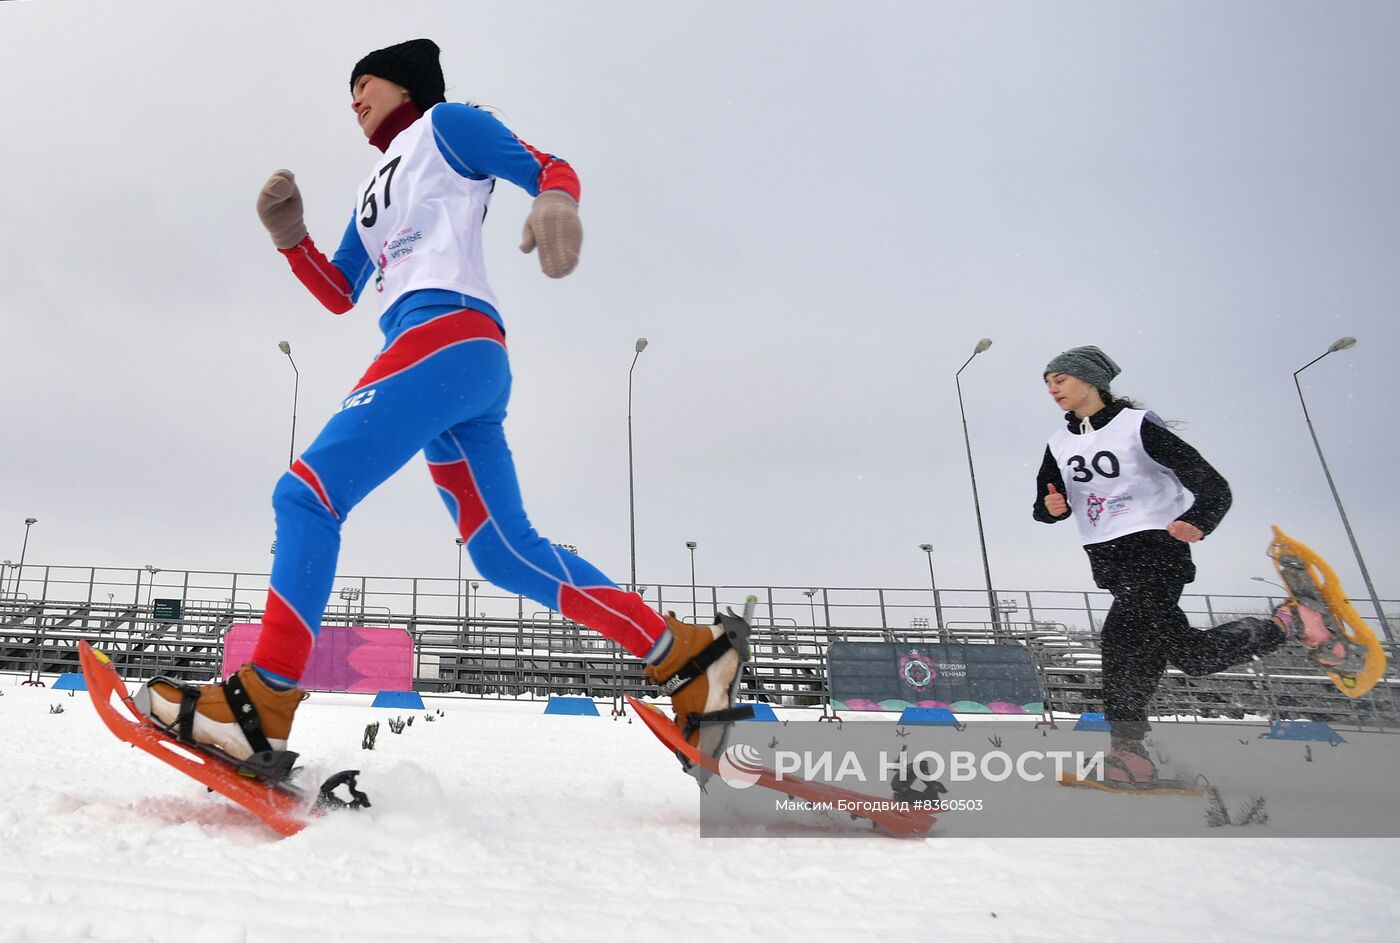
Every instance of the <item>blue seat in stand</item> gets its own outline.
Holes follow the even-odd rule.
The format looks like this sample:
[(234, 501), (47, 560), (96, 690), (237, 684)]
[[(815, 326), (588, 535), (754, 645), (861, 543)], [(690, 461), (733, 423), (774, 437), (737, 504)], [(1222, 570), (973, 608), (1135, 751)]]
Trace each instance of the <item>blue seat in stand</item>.
[(1082, 712), (1072, 730), (1078, 731), (1101, 732), (1110, 732), (1110, 727), (1103, 713)]
[(543, 713), (548, 714), (574, 716), (600, 716), (595, 702), (591, 699), (584, 697), (551, 696)]
[(1343, 743), (1348, 742), (1325, 722), (1279, 720), (1274, 723), (1267, 736), (1268, 739), (1299, 741), (1316, 741), (1334, 743)]
[(53, 685), (52, 690), (83, 691), (87, 690), (86, 682), (84, 677), (81, 673), (73, 672), (62, 674)]
[(378, 708), (420, 710), (426, 709), (420, 694), (414, 691), (404, 691), (382, 690), (377, 693), (372, 706)]
[(952, 710), (945, 708), (915, 707), (909, 707), (904, 709), (899, 719), (899, 724), (913, 724), (918, 725), (960, 727), (961, 726)]
[(764, 703), (740, 704), (736, 703), (736, 706), (745, 706), (753, 708), (753, 716), (745, 720), (756, 722), (777, 722), (778, 720), (770, 704)]

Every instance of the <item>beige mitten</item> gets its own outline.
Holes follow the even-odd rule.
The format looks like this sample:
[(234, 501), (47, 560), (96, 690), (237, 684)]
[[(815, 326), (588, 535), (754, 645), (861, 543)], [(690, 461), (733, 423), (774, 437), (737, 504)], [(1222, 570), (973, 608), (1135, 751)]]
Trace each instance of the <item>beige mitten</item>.
[(538, 246), (541, 269), (550, 278), (560, 278), (570, 274), (577, 266), (583, 234), (576, 201), (562, 190), (546, 190), (536, 197), (524, 227), (521, 252), (529, 253)]
[(304, 221), (303, 201), (292, 172), (282, 169), (275, 172), (270, 176), (259, 192), (256, 205), (258, 216), (270, 235), (275, 246), (284, 250), (293, 248), (306, 238), (307, 230)]

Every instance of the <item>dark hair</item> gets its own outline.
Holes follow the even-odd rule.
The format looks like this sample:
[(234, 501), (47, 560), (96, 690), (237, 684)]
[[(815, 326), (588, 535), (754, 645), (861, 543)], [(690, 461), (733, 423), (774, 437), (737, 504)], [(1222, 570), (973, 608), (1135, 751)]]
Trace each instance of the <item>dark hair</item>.
[(1107, 390), (1102, 388), (1095, 388), (1106, 406), (1116, 406), (1124, 408), (1137, 409), (1144, 409), (1148, 407), (1128, 397), (1118, 396)]
[[(1145, 410), (1149, 408), (1145, 405), (1125, 396), (1119, 396), (1101, 388), (1095, 388), (1106, 406), (1114, 406), (1123, 408)], [(1161, 424), (1169, 429), (1177, 429), (1187, 424), (1182, 420), (1167, 420), (1163, 419)]]

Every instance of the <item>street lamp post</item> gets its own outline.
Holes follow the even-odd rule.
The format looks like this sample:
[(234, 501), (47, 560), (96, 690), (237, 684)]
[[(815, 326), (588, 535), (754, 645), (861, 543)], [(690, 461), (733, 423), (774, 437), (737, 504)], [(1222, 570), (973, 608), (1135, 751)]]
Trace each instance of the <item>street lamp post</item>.
[(959, 378), (962, 371), (976, 356), (989, 348), (993, 344), (989, 338), (982, 338), (976, 345), (972, 354), (955, 374), (960, 413), (964, 434), (974, 501), (974, 506), (979, 536), (991, 621), (994, 629), (1000, 621), (997, 603), (993, 589), (977, 487), (968, 431)]
[(1375, 610), (1378, 621), (1387, 642), (1393, 639), (1385, 615), (1328, 466), (1312, 423), (1299, 381), (1299, 373), (1333, 352), (1349, 349), (1357, 344), (1356, 337), (1345, 336), (1332, 343), (1326, 351), (1294, 372), (1293, 377), (1308, 428), (1326, 479)]
[(151, 565), (145, 565), (144, 569), (150, 574), (150, 584), (148, 588), (148, 608), (152, 603), (155, 575), (162, 570)]
[(692, 619), (698, 619), (698, 610), (696, 588), (695, 563), (695, 551), (697, 547), (697, 542), (693, 541), (687, 541), (686, 544), (690, 554), (691, 585), (692, 593)]
[(29, 517), (25, 519), (25, 532), (22, 547), (22, 551), (21, 556), (13, 583), (13, 594), (16, 599), (18, 598), (25, 557), (27, 550), (27, 543), (30, 527), (37, 522), (36, 518)]
[[(1257, 576), (1249, 577), (1250, 580), (1278, 587), (1284, 590), (1286, 597), (1287, 589), (1280, 584), (1272, 580)], [(1266, 597), (1267, 604), (1271, 610), (1274, 608), (1273, 596), (1270, 595)]]
[(455, 541), (458, 547), (458, 559), (457, 582), (455, 595), (456, 599), (457, 621), (460, 623), (462, 619), (463, 603), (463, 548), (466, 542), (464, 538), (458, 537)]
[(629, 368), (628, 381), (628, 413), (627, 417), (628, 437), (629, 499), (629, 516), (631, 560), (630, 587), (634, 592), (637, 584), (636, 561), (635, 510), (632, 420), (632, 396), (633, 388), (632, 379), (634, 369), (641, 352), (649, 345), (646, 337), (641, 337), (636, 340), (634, 347), (634, 358)]
[(931, 587), (933, 595), (935, 611), (935, 621), (940, 635), (940, 639), (944, 644), (948, 642), (941, 605), (940, 597), (935, 581), (932, 560), (933, 545), (928, 543), (919, 544), (919, 549), (925, 552), (927, 556)]
[(807, 597), (809, 604), (809, 613), (810, 625), (815, 628), (815, 618), (814, 597), (818, 589), (812, 588), (807, 590), (803, 591), (803, 595)]
[(292, 357), (290, 343), (284, 340), (279, 342), (278, 347), (287, 357), (294, 371), (294, 392), (289, 453), (289, 468), (295, 463), (295, 433), (297, 406), (299, 389), (299, 372)]

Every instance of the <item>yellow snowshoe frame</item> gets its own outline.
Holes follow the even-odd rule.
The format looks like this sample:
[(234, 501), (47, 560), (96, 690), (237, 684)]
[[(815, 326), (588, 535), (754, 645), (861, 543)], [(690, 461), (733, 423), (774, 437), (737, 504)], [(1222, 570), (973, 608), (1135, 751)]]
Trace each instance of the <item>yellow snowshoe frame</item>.
[(1293, 556), (1303, 562), (1320, 595), (1330, 611), (1335, 626), (1350, 641), (1366, 650), (1362, 669), (1353, 676), (1333, 671), (1326, 672), (1338, 690), (1349, 697), (1356, 698), (1368, 693), (1385, 672), (1387, 664), (1386, 655), (1377, 637), (1349, 602), (1339, 580), (1328, 563), (1308, 546), (1286, 534), (1275, 524), (1269, 554), (1280, 577), (1284, 578), (1281, 560), (1283, 556)]

